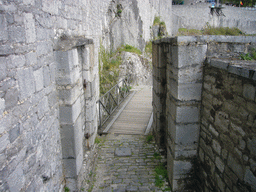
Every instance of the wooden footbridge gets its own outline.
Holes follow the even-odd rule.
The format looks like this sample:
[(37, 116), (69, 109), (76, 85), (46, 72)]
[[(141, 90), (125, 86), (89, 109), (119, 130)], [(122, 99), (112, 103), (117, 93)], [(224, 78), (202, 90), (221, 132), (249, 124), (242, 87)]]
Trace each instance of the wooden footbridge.
[(106, 133), (127, 134), (139, 134), (143, 135), (147, 134), (151, 126), (153, 118), (152, 113), (152, 86), (141, 86), (135, 88), (130, 91), (130, 93), (123, 102), (111, 116), (111, 118), (100, 128), (99, 133)]

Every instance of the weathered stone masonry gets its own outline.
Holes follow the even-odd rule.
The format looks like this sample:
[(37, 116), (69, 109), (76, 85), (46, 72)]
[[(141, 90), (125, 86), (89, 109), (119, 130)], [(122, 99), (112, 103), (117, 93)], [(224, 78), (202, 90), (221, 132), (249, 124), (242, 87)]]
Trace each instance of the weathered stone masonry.
[[(4, 1), (0, 1), (0, 127), (0, 191), (61, 191), (65, 185), (73, 190), (79, 189), (84, 175), (89, 167), (89, 152), (92, 147), (97, 130), (96, 103), (98, 95), (98, 59), (97, 54), (102, 30), (101, 21), (107, 11), (109, 0), (83, 1), (46, 0), (40, 1), (29, 0), (17, 1)], [(71, 45), (62, 45), (68, 38), (77, 36), (85, 42), (77, 42), (76, 38), (71, 39)], [(86, 82), (86, 89), (84, 89), (84, 78)]]
[[(120, 18), (116, 18), (115, 13), (108, 14), (110, 8), (116, 11), (116, 6), (118, 2), (124, 5), (123, 17), (125, 24), (123, 30), (114, 31), (119, 35), (112, 37), (117, 41), (138, 46), (138, 39), (150, 40), (150, 29), (155, 15), (160, 15), (168, 18), (171, 8), (168, 0), (132, 0), (123, 0), (117, 1), (103, 0), (0, 0), (0, 7), (0, 191), (61, 191), (65, 185), (72, 190), (79, 190), (85, 175), (89, 173), (91, 160), (94, 150), (94, 141), (97, 130), (97, 108), (96, 101), (99, 95), (98, 57), (100, 42), (107, 48), (111, 47), (110, 42), (110, 30), (113, 19), (119, 23)], [(171, 34), (171, 19), (167, 23), (168, 30)], [(138, 34), (138, 21), (141, 29)], [(125, 22), (130, 20), (135, 22)]]
[(212, 191), (216, 190), (225, 191), (256, 191), (256, 163), (255, 159), (256, 151), (256, 104), (255, 95), (256, 89), (255, 62), (244, 62), (212, 59), (204, 70), (204, 79), (202, 99), (201, 128), (199, 146), (199, 155), (201, 166), (199, 176), (204, 185), (202, 186), (205, 191)]
[[(212, 191), (216, 190), (227, 191), (244, 191), (246, 188), (255, 190), (255, 153), (254, 149), (255, 125), (255, 61), (253, 70), (237, 68), (231, 64), (230, 58), (237, 58), (242, 52), (246, 52), (255, 46), (256, 41), (254, 37), (200, 36), (202, 37), (179, 37), (162, 39), (153, 43), (153, 106), (154, 114), (153, 129), (157, 142), (161, 144), (165, 143), (168, 161), (167, 165), (168, 169), (169, 180), (174, 191), (182, 190), (185, 188), (190, 189), (196, 185), (199, 191)], [(213, 58), (229, 58), (226, 62), (220, 61)], [(203, 67), (210, 65), (221, 68), (223, 71), (213, 67)], [(239, 119), (239, 115), (245, 119)], [(236, 75), (229, 74), (234, 72)]]

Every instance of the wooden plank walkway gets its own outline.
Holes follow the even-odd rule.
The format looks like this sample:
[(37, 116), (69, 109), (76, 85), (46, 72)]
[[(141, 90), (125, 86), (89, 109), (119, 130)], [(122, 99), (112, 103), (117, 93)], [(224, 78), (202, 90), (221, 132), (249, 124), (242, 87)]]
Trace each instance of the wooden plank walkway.
[(131, 100), (128, 104), (114, 123), (108, 132), (110, 133), (127, 134), (144, 134), (148, 124), (152, 111), (152, 87), (148, 86), (145, 86), (138, 90)]

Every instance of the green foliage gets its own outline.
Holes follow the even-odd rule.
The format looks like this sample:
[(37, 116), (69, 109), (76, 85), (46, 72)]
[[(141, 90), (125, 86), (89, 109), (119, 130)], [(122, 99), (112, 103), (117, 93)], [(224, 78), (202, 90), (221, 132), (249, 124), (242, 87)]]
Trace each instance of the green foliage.
[(160, 154), (155, 152), (153, 155), (155, 159), (161, 159), (161, 158)]
[(155, 170), (156, 174), (155, 175), (155, 185), (158, 187), (162, 187), (165, 181), (168, 177), (167, 171), (165, 167), (162, 165), (160, 165), (156, 167)]
[(98, 144), (101, 142), (101, 139), (97, 137), (95, 139), (95, 143)]
[(202, 30), (203, 35), (220, 35), (237, 36), (245, 34), (242, 31), (237, 28), (221, 27), (212, 27), (208, 25), (203, 30), (203, 32)]
[(254, 48), (251, 53), (253, 59), (256, 60), (256, 50)]
[(161, 20), (160, 22), (160, 16), (155, 16), (153, 24), (153, 26), (156, 25), (160, 24)]
[(148, 54), (152, 55), (152, 41), (148, 41), (146, 44), (145, 48), (145, 52)]
[(161, 20), (160, 16), (155, 16), (153, 24), (153, 26), (158, 25), (159, 25), (159, 31), (157, 39), (161, 39), (164, 35), (165, 36), (166, 29), (166, 25), (164, 21), (161, 21)]
[(202, 30), (192, 29), (180, 28), (177, 35), (180, 36), (191, 36), (208, 35), (222, 35), (235, 36), (244, 35), (244, 33), (240, 30), (238, 28), (220, 27), (214, 28), (216, 27), (212, 27), (207, 24), (207, 26)]
[(202, 31), (200, 30), (193, 29), (179, 28), (178, 32), (178, 36), (195, 36), (202, 35)]
[(241, 59), (244, 60), (256, 60), (256, 50), (254, 49), (252, 49), (249, 53), (245, 54), (242, 53), (240, 56)]
[(119, 65), (122, 63), (121, 52), (125, 51), (126, 52), (131, 52), (140, 55), (142, 54), (140, 50), (130, 45), (124, 45), (118, 48), (115, 52), (111, 52), (107, 50), (101, 45), (100, 47), (99, 56), (99, 67), (100, 87), (100, 93), (101, 95), (105, 94), (108, 90), (118, 83), (119, 79)]
[(127, 45), (123, 45), (119, 48), (116, 50), (120, 53), (124, 51), (127, 52), (135, 53), (139, 55), (143, 54), (142, 53), (141, 51), (133, 46), (129, 45), (125, 44)]
[(65, 192), (69, 192), (71, 190), (67, 187), (65, 187), (64, 190)]
[(100, 47), (99, 60), (99, 68), (100, 86), (100, 94), (102, 95), (108, 91), (111, 87), (118, 83), (119, 73), (119, 65), (120, 65), (122, 61), (120, 55), (113, 53), (112, 54), (108, 51), (102, 46)]
[(146, 140), (147, 143), (150, 143), (153, 139), (153, 135), (149, 134), (151, 135), (147, 135)]
[(240, 56), (242, 60), (253, 60), (253, 59), (250, 55), (249, 53), (245, 54), (242, 53)]

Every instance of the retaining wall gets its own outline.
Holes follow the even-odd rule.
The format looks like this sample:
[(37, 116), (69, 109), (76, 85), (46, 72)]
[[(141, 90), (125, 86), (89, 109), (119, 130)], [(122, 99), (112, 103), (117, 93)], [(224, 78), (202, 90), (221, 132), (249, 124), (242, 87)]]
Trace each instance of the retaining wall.
[[(208, 184), (204, 189), (200, 188), (206, 183), (204, 179), (200, 180), (197, 175), (198, 170), (203, 169), (205, 172), (210, 167), (205, 167), (198, 157), (198, 151), (202, 157), (208, 158), (207, 154), (203, 157), (202, 146), (209, 151), (212, 143), (214, 143), (214, 147), (218, 147), (215, 141), (213, 142), (211, 137), (208, 138), (207, 144), (203, 145), (202, 134), (203, 133), (201, 125), (202, 121), (201, 115), (205, 115), (204, 119), (209, 120), (210, 116), (203, 111), (201, 107), (202, 103), (204, 108), (204, 100), (202, 100), (202, 88), (204, 81), (204, 66), (213, 58), (228, 58), (228, 62), (232, 58), (238, 58), (241, 52), (246, 52), (254, 47), (255, 49), (256, 41), (255, 37), (208, 36), (201, 36), (199, 37), (177, 37), (158, 40), (153, 43), (153, 109), (154, 113), (153, 132), (158, 143), (165, 146), (168, 160), (167, 165), (169, 180), (173, 190), (178, 191), (186, 189), (191, 190), (196, 186), (196, 190), (211, 191)], [(214, 171), (210, 173), (208, 171), (201, 175), (210, 174), (206, 177), (215, 178), (212, 184), (221, 188), (221, 183), (216, 178)], [(219, 166), (219, 158), (213, 161), (212, 167)], [(236, 85), (238, 89), (243, 89), (242, 85)], [(231, 159), (229, 163), (236, 163), (236, 160)], [(250, 87), (255, 93), (255, 85), (253, 84), (254, 88)], [(254, 154), (250, 154), (250, 158), (254, 158)], [(216, 158), (215, 153), (210, 153)], [(222, 84), (227, 83), (222, 80)], [(220, 141), (224, 138), (219, 137)], [(223, 123), (219, 121), (219, 125)], [(219, 178), (223, 178), (222, 174)], [(237, 166), (235, 164), (230, 166)], [(233, 110), (230, 106), (230, 110)]]
[(203, 191), (256, 191), (256, 177), (255, 172), (256, 158), (256, 102), (255, 98), (256, 88), (256, 65), (255, 61), (251, 62), (246, 62), (215, 59), (211, 59), (204, 69), (204, 78), (202, 98), (201, 123), (201, 127), (199, 147), (200, 171), (198, 175), (203, 184)]
[[(96, 103), (99, 94), (98, 85), (98, 50), (102, 33), (102, 21), (107, 11), (110, 0), (99, 0), (95, 1), (85, 0), (81, 1), (47, 0), (40, 1), (30, 0), (22, 1), (1, 1), (0, 6), (0, 108), (0, 191), (62, 191), (65, 185), (72, 190), (78, 190), (82, 180), (81, 174), (89, 165), (89, 148), (92, 147), (97, 130)], [(73, 36), (78, 36), (82, 39), (92, 39), (94, 45), (90, 45), (89, 41), (82, 44), (73, 41), (63, 47), (58, 48), (54, 47)], [(84, 79), (86, 79), (86, 91), (84, 91)], [(66, 164), (67, 159), (73, 162)], [(83, 136), (88, 133), (88, 138)], [(71, 169), (73, 175), (69, 175)]]
[(179, 28), (196, 29), (200, 30), (204, 28), (207, 24), (213, 27), (237, 27), (245, 33), (250, 34), (256, 34), (256, 10), (246, 10), (239, 7), (225, 6), (222, 10), (225, 16), (217, 16), (214, 12), (213, 16), (210, 12), (209, 3), (199, 3), (194, 5), (172, 5), (172, 35), (176, 35)]

